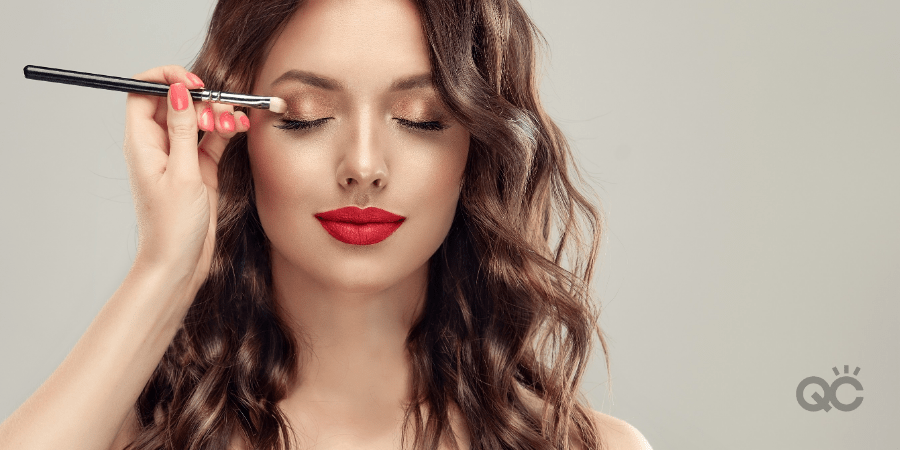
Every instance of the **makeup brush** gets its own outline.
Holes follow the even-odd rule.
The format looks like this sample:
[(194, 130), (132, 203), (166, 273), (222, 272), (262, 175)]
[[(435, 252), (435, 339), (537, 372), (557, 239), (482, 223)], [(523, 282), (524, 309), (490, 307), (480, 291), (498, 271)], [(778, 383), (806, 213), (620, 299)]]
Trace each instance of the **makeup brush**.
[[(30, 79), (131, 93), (145, 94), (166, 97), (170, 87), (164, 84), (110, 76), (28, 65), (24, 67), (24, 74), (26, 78)], [(201, 89), (189, 90), (192, 100), (219, 103), (263, 109), (267, 109), (278, 114), (284, 113), (287, 109), (286, 101), (277, 97), (265, 97)]]

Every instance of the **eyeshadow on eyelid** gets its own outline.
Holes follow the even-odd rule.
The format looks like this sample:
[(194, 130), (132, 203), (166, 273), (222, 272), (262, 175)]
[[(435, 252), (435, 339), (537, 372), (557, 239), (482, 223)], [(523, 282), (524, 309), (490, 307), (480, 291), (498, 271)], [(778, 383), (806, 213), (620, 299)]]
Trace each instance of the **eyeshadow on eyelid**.
[(288, 109), (286, 114), (289, 116), (300, 117), (309, 117), (325, 115), (330, 115), (334, 109), (334, 100), (325, 95), (307, 90), (300, 90), (280, 95), (287, 103)]
[(439, 120), (445, 117), (446, 113), (444, 107), (435, 98), (419, 98), (408, 96), (397, 102), (392, 109), (393, 114), (412, 120)]

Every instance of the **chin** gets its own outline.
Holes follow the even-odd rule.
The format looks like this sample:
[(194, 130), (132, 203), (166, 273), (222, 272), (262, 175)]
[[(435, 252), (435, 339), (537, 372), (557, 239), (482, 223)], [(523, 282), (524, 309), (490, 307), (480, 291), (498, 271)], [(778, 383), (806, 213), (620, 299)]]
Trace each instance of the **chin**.
[(329, 279), (329, 286), (337, 290), (352, 294), (376, 294), (392, 287), (400, 279), (397, 277), (391, 277), (385, 274), (370, 272), (366, 274), (351, 274), (345, 276)]
[(309, 268), (314, 271), (311, 276), (318, 278), (323, 286), (327, 286), (327, 290), (333, 290), (356, 294), (375, 294), (391, 288), (410, 275), (415, 270), (396, 264), (391, 264), (387, 262), (375, 262), (370, 260), (344, 261), (330, 260)]
[(429, 258), (419, 262), (417, 258), (399, 256), (391, 261), (380, 262), (376, 264), (356, 264), (352, 262), (348, 262), (338, 267), (334, 267), (326, 274), (330, 288), (337, 289), (354, 294), (377, 294), (394, 289), (406, 291), (421, 283), (427, 283), (428, 264)]

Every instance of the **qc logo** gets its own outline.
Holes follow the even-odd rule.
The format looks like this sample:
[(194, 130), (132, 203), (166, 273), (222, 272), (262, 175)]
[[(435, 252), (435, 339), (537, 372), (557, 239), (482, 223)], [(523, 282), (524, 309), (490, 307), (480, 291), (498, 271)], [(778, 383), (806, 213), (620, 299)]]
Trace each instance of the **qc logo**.
[[(797, 387), (796, 396), (798, 402), (800, 406), (808, 411), (814, 412), (824, 409), (827, 413), (832, 407), (845, 412), (852, 411), (859, 407), (863, 400), (863, 397), (859, 396), (852, 402), (848, 404), (841, 403), (836, 396), (837, 389), (844, 384), (849, 384), (859, 391), (864, 390), (861, 384), (855, 377), (861, 369), (857, 366), (852, 376), (846, 375), (836, 379), (829, 385), (823, 378), (812, 376), (803, 379)], [(824, 397), (817, 392), (814, 392), (811, 397), (817, 403), (811, 403), (807, 402), (803, 395), (806, 387), (814, 384), (822, 388), (824, 392)], [(832, 368), (835, 375), (841, 375), (836, 366)], [(844, 369), (845, 374), (849, 374), (849, 366), (845, 364)]]

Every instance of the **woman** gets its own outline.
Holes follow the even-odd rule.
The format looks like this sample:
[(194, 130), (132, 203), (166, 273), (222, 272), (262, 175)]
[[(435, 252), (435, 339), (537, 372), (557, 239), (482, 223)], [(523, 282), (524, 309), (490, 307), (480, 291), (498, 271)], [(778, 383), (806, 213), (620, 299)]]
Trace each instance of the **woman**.
[[(138, 217), (140, 246), (131, 272), (65, 361), (49, 380), (0, 427), (0, 448), (180, 449), (323, 448), (649, 448), (639, 433), (625, 423), (590, 410), (577, 400), (578, 387), (597, 327), (597, 316), (590, 304), (589, 287), (598, 243), (599, 219), (594, 207), (570, 184), (566, 141), (538, 105), (534, 70), (533, 27), (518, 4), (504, 0), (463, 1), (220, 0), (213, 15), (207, 40), (191, 74), (178, 66), (152, 69), (137, 78), (171, 84), (168, 99), (128, 96), (125, 149)], [(255, 109), (248, 114), (222, 105), (192, 104), (186, 90), (204, 85), (208, 88), (283, 97), (290, 106), (284, 117)], [(572, 258), (572, 272), (561, 267), (563, 251)], [(587, 240), (579, 225), (579, 214), (589, 222)], [(559, 242), (550, 240), (556, 222)]]

